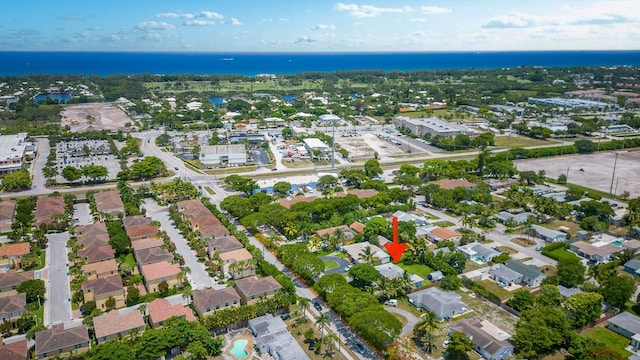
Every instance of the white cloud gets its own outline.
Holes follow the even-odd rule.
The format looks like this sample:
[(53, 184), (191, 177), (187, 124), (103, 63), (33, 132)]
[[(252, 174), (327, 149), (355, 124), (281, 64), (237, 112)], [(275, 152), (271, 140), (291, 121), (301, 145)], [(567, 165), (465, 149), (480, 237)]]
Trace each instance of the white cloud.
[(294, 43), (298, 44), (299, 43), (312, 43), (317, 41), (317, 40), (310, 38), (305, 35), (302, 36), (294, 41)]
[(537, 21), (532, 17), (528, 15), (520, 13), (515, 12), (510, 14), (501, 16), (497, 16), (490, 19), (482, 26), (485, 28), (493, 28), (497, 29), (510, 28), (523, 28), (533, 26)]
[(317, 24), (313, 26), (310, 28), (313, 30), (335, 30), (335, 26), (333, 25), (321, 24)]
[(189, 26), (214, 26), (215, 24), (215, 22), (206, 20), (194, 19), (195, 20), (191, 20), (184, 23), (184, 25)]
[(171, 24), (164, 22), (146, 21), (148, 22), (144, 22), (140, 23), (136, 26), (136, 30), (143, 31), (164, 30), (170, 30), (175, 28), (175, 26)]
[(261, 21), (266, 22), (271, 22), (274, 20), (270, 18), (262, 18)]
[(234, 25), (238, 26), (243, 25), (237, 18), (233, 18), (232, 16), (231, 20), (231, 24)]
[(163, 13), (155, 14), (156, 19), (157, 18), (184, 18), (191, 19), (195, 17), (195, 15), (188, 13), (179, 13), (169, 12), (167, 13)]
[(440, 14), (452, 12), (452, 10), (448, 8), (441, 7), (435, 6), (423, 6), (419, 9), (425, 14), (431, 15), (436, 14)]
[(413, 8), (406, 6), (392, 8), (386, 7), (388, 8), (379, 7), (371, 5), (364, 5), (350, 4), (338, 3), (334, 6), (336, 10), (349, 12), (351, 16), (361, 18), (365, 18), (376, 17), (382, 14), (387, 13), (397, 13), (412, 12)]
[(216, 12), (208, 11), (203, 11), (197, 16), (200, 17), (211, 19), (216, 19), (220, 20), (224, 19), (224, 16)]
[(415, 22), (422, 23), (426, 22), (426, 19), (422, 18), (410, 18), (409, 21), (411, 22)]

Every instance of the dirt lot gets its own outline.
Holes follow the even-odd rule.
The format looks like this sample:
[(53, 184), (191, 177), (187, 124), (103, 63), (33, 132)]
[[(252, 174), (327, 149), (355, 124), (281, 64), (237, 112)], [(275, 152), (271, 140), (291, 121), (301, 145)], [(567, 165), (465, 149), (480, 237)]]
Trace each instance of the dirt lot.
[(124, 129), (126, 123), (131, 123), (132, 121), (122, 110), (112, 104), (104, 103), (92, 103), (75, 105), (67, 107), (63, 110), (61, 115), (62, 119), (61, 124), (70, 126), (72, 132), (81, 132), (91, 130), (113, 130)]
[[(606, 192), (610, 190), (614, 166), (616, 156), (614, 152), (572, 156), (516, 161), (517, 169), (521, 171), (532, 170), (536, 172), (541, 169), (545, 169), (547, 177), (556, 178), (562, 173), (569, 171), (568, 182)], [(615, 169), (615, 177), (612, 191), (617, 194), (628, 191), (632, 197), (640, 196), (640, 155), (639, 151), (628, 152), (627, 150), (618, 152), (618, 157)]]
[(373, 158), (376, 151), (379, 155), (379, 158), (382, 158), (393, 155), (398, 155), (403, 153), (402, 149), (388, 141), (386, 141), (377, 137), (371, 132), (365, 132), (353, 137), (343, 137), (336, 134), (336, 142), (338, 144), (349, 152), (350, 157), (361, 159)]

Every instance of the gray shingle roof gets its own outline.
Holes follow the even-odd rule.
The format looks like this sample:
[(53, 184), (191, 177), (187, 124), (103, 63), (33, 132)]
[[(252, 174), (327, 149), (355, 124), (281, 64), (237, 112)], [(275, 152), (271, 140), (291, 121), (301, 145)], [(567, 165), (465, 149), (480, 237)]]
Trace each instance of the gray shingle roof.
[(468, 306), (460, 300), (461, 296), (453, 292), (444, 292), (437, 288), (433, 287), (410, 294), (407, 296), (417, 305), (426, 308), (431, 311), (432, 311), (440, 318), (444, 318), (451, 317), (452, 314), (462, 312), (460, 311)]
[(535, 279), (540, 276), (544, 275), (536, 266), (532, 265), (527, 265), (515, 260), (509, 260), (505, 262), (505, 266), (521, 274), (526, 278), (531, 279)]
[(634, 259), (632, 259), (625, 263), (624, 266), (625, 268), (629, 268), (635, 271), (636, 270), (640, 269), (640, 260)]
[(640, 318), (628, 312), (623, 312), (609, 319), (608, 322), (628, 331), (635, 334), (640, 333)]

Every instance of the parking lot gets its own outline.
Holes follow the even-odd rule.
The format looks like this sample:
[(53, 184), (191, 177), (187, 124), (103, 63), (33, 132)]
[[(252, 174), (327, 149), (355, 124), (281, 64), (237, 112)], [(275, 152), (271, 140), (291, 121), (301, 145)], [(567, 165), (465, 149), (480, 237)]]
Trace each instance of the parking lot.
[[(65, 183), (69, 182), (61, 175), (63, 169), (68, 166), (72, 166), (78, 168), (88, 165), (94, 165), (105, 166), (109, 172), (106, 180), (116, 179), (117, 175), (121, 170), (119, 161), (111, 152), (108, 141), (104, 140), (83, 140), (81, 141), (71, 141), (58, 143), (55, 150), (57, 155), (56, 164), (56, 168), (59, 174), (56, 178), (57, 183)], [(81, 180), (88, 180), (83, 177)]]
[[(574, 155), (570, 156), (516, 161), (516, 166), (519, 171), (535, 171), (544, 170), (547, 177), (556, 178), (561, 174), (568, 174), (568, 182), (574, 184), (606, 192), (610, 191), (615, 194), (620, 194), (627, 190), (632, 198), (640, 196), (640, 182), (636, 179), (640, 179), (640, 151), (617, 151), (617, 161), (615, 152), (606, 152), (595, 154)], [(614, 165), (615, 167), (615, 178), (614, 175)]]

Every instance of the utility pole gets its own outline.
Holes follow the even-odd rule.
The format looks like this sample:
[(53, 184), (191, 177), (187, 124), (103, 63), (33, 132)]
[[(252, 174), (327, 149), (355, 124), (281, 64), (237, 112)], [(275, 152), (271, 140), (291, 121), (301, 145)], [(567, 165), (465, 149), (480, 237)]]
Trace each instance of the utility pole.
[(332, 169), (336, 168), (335, 167), (335, 119), (333, 119), (332, 122)]
[(610, 189), (610, 195), (612, 195), (614, 179), (615, 177), (615, 173), (617, 162), (617, 161), (619, 154), (617, 151), (615, 154), (614, 166), (613, 169), (611, 182)]

